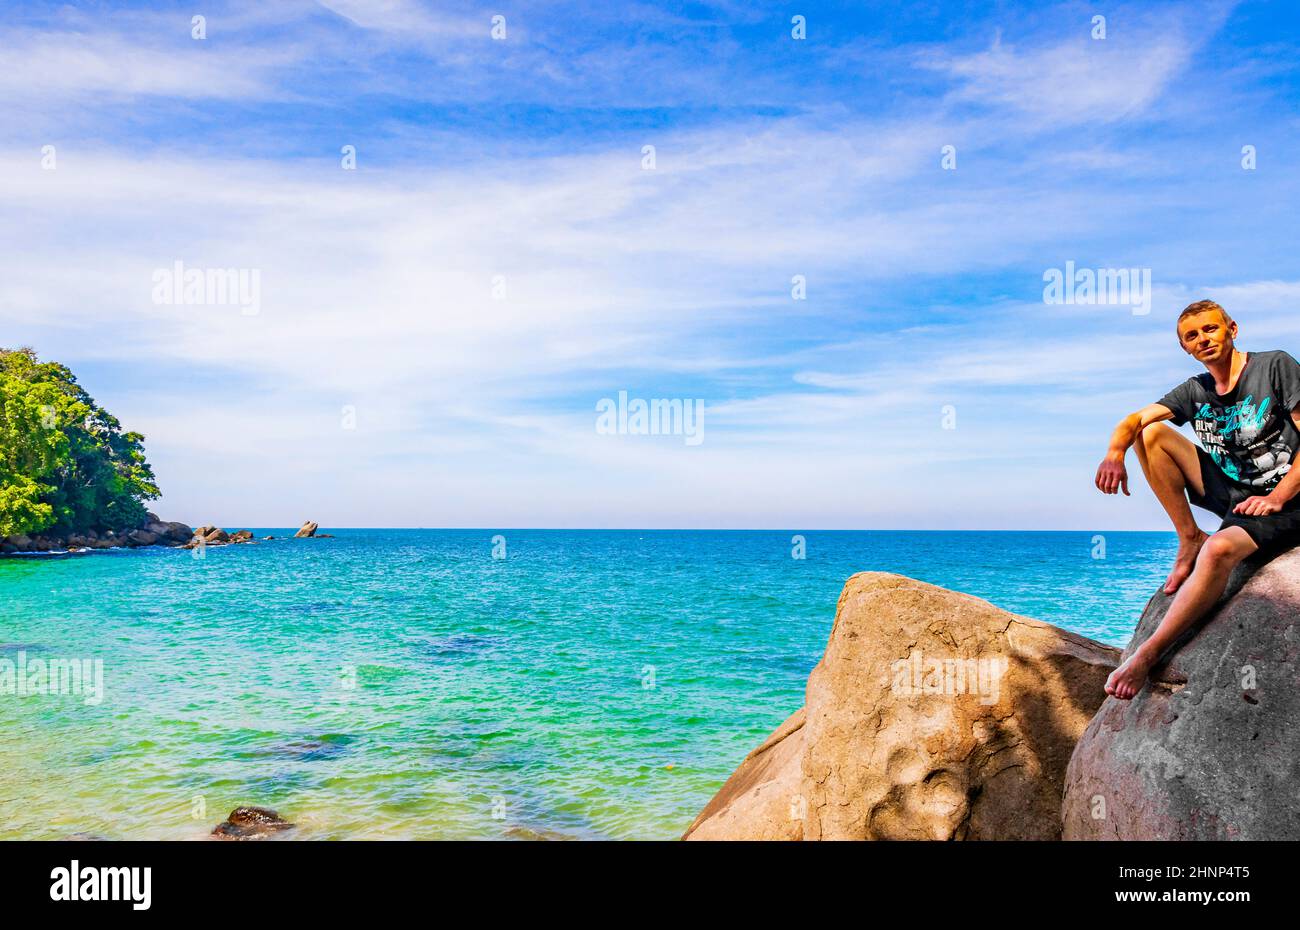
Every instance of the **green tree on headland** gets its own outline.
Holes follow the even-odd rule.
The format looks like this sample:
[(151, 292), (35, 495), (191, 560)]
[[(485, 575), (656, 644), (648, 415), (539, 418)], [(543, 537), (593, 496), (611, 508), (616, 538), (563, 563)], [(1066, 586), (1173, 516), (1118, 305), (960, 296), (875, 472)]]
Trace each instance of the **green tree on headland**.
[(53, 530), (59, 533), (128, 529), (140, 526), (147, 517), (144, 502), (160, 496), (152, 471), (144, 456), (142, 434), (122, 431), (118, 420), (94, 402), (65, 365), (40, 361), (32, 349), (0, 350), (0, 537)]

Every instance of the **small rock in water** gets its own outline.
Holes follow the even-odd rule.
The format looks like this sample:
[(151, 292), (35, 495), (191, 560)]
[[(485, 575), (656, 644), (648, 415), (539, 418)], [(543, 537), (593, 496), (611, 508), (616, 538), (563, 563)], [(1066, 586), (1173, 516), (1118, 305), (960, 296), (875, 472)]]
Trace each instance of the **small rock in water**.
[(315, 536), (318, 528), (318, 524), (311, 521), (307, 521), (302, 526), (295, 534), (293, 538), (310, 538)]
[(226, 820), (215, 828), (210, 835), (225, 840), (253, 840), (262, 839), (279, 832), (293, 828), (294, 824), (287, 822), (274, 810), (256, 807), (239, 807), (232, 811)]

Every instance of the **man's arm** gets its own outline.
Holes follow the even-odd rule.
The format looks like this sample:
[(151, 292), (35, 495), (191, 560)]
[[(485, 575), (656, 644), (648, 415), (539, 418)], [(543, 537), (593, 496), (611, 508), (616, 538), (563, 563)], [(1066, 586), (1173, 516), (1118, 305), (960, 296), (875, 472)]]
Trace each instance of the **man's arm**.
[[(1287, 502), (1300, 493), (1300, 464), (1293, 460), (1291, 467), (1274, 489), (1267, 496), (1253, 496), (1238, 504), (1234, 509), (1234, 513), (1257, 516), (1270, 514), (1279, 512)], [(1291, 411), (1291, 418), (1300, 431), (1300, 405)]]
[(1129, 495), (1125, 457), (1128, 450), (1136, 441), (1142, 430), (1153, 424), (1173, 418), (1174, 412), (1162, 404), (1156, 403), (1147, 406), (1121, 420), (1113, 432), (1107, 453), (1097, 472), (1095, 484), (1105, 494), (1115, 494), (1122, 488), (1124, 494)]

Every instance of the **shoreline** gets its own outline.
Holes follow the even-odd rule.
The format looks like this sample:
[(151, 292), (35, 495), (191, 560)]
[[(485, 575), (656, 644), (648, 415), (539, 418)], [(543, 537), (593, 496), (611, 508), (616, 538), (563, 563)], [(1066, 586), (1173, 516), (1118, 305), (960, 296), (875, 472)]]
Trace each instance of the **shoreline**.
[[(252, 530), (244, 529), (231, 533), (215, 525), (205, 525), (195, 529), (184, 523), (162, 520), (150, 512), (145, 522), (139, 527), (121, 532), (86, 530), (63, 535), (27, 534), (0, 538), (0, 557), (55, 557), (88, 554), (97, 551), (117, 551), (149, 548), (194, 549), (259, 542)], [(280, 538), (334, 538), (331, 534), (318, 533), (318, 524), (307, 520), (294, 534), (285, 537), (263, 536), (260, 541), (270, 541)]]

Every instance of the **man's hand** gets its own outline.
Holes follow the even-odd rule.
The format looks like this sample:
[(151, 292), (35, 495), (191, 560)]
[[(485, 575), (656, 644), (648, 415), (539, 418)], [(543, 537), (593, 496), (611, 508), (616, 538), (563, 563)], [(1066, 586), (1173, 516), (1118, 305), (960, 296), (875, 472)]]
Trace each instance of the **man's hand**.
[(1106, 456), (1098, 469), (1095, 482), (1098, 489), (1107, 494), (1115, 494), (1122, 490), (1126, 496), (1130, 496), (1125, 460), (1126, 451), (1133, 446), (1145, 428), (1174, 417), (1173, 411), (1161, 404), (1151, 404), (1139, 411), (1125, 417), (1117, 426), (1112, 435)]
[(1263, 516), (1280, 512), (1283, 508), (1283, 502), (1277, 500), (1271, 495), (1266, 496), (1253, 496), (1243, 501), (1234, 507), (1233, 513), (1255, 516)]
[(1096, 475), (1095, 484), (1105, 494), (1116, 494), (1121, 488), (1126, 496), (1131, 496), (1128, 487), (1128, 477), (1122, 453), (1117, 458), (1112, 454), (1108, 454), (1099, 467)]

